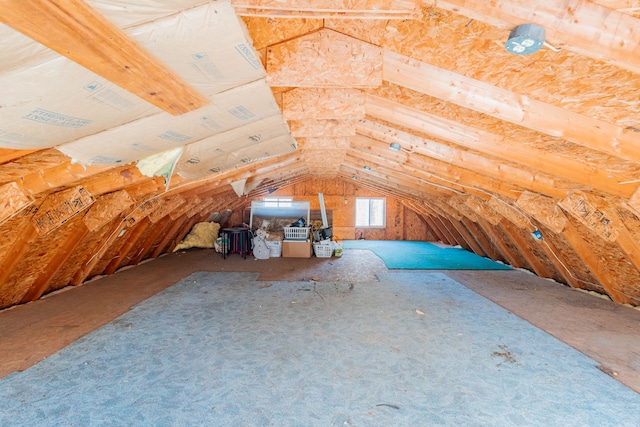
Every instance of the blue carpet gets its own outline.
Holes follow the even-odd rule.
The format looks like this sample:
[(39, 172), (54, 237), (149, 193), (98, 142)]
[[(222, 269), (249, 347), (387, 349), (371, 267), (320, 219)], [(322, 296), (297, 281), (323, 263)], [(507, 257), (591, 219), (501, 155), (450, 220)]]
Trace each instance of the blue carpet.
[(418, 241), (365, 240), (344, 240), (343, 249), (369, 249), (383, 260), (388, 269), (435, 270), (511, 270), (508, 266), (480, 256), (461, 248), (442, 248), (428, 242)]
[(391, 273), (380, 275), (380, 283), (321, 283), (257, 282), (255, 273), (196, 273), (135, 307), (131, 311), (24, 372), (13, 374), (0, 380), (0, 425), (5, 426), (452, 426), (638, 426), (640, 396), (597, 369), (594, 361), (440, 273)]

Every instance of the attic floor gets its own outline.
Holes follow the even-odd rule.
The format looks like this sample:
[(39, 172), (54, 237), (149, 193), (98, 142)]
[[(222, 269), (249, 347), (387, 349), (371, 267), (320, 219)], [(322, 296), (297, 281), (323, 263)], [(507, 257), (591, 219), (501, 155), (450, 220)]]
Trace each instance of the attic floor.
[[(195, 271), (242, 272), (258, 272), (260, 281), (315, 281), (368, 282), (377, 281), (377, 273), (392, 273), (376, 255), (366, 250), (345, 250), (342, 258), (312, 258), (308, 259), (274, 258), (267, 260), (243, 259), (235, 254), (224, 260), (212, 250), (189, 250), (168, 255), (132, 268), (123, 269), (112, 275), (91, 281), (69, 292), (59, 292), (35, 302), (0, 312), (0, 378), (16, 371), (25, 370), (79, 338), (120, 316), (136, 304), (170, 286)], [(542, 279), (523, 271), (439, 271), (569, 345), (601, 364), (602, 370), (640, 394), (640, 311)]]

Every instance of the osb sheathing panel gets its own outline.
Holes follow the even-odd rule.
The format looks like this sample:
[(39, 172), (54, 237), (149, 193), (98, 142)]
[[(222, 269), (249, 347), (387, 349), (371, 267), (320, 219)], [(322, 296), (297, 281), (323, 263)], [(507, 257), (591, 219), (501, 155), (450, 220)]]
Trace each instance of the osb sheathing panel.
[[(474, 78), (514, 92), (530, 96), (538, 100), (624, 127), (637, 124), (640, 111), (640, 77), (620, 68), (563, 50), (559, 52), (544, 48), (533, 57), (527, 55), (519, 56), (508, 53), (503, 47), (508, 34), (504, 29), (494, 27), (458, 14), (427, 6), (422, 20), (404, 21), (390, 21), (384, 47), (407, 56)], [(477, 64), (489, 64), (483, 68)]]
[(538, 260), (542, 264), (549, 267), (546, 269), (552, 274), (550, 278), (562, 283), (564, 280), (563, 276), (554, 268), (554, 264), (550, 261), (545, 250), (542, 246), (544, 242), (533, 239), (529, 231), (515, 227), (513, 227), (514, 232), (518, 233), (520, 237), (525, 243), (526, 247), (522, 249), (534, 255), (531, 257)]
[(478, 222), (479, 218), (480, 218), (476, 212), (468, 206), (466, 204), (466, 197), (451, 197), (448, 202), (448, 205), (455, 209), (458, 213), (464, 216), (474, 222)]
[(377, 47), (343, 35), (331, 30), (324, 29), (299, 38), (267, 48), (267, 80), (270, 85), (305, 87), (375, 87), (380, 85), (382, 81), (382, 50)]
[(433, 238), (428, 231), (427, 226), (423, 218), (416, 212), (409, 207), (405, 207), (404, 212), (405, 220), (405, 224), (403, 229), (404, 235), (402, 240), (422, 241), (427, 240), (433, 240)]
[(519, 228), (525, 229), (531, 226), (529, 219), (520, 209), (515, 206), (515, 200), (505, 201), (494, 196), (487, 202), (490, 207), (502, 216), (511, 222)]
[(365, 97), (362, 91), (355, 89), (329, 89), (297, 88), (282, 94), (283, 102), (283, 117), (287, 120), (320, 119), (351, 119), (364, 118), (365, 114)]
[[(526, 260), (522, 255), (517, 247), (509, 236), (504, 230), (501, 226), (494, 226), (487, 222), (483, 223), (488, 225), (497, 235), (501, 242), (508, 247), (510, 257), (516, 258), (520, 265), (524, 266), (529, 269), (529, 265)], [(488, 239), (492, 240), (491, 235)]]
[(551, 198), (542, 196), (531, 192), (523, 192), (516, 202), (516, 206), (533, 217), (538, 221), (544, 224), (554, 232), (559, 233), (563, 231), (566, 224), (567, 218), (560, 207), (558, 205), (556, 200)]
[(629, 297), (634, 305), (640, 304), (640, 272), (636, 270), (617, 244), (605, 241), (586, 227), (571, 215), (568, 220), (578, 231), (581, 237), (598, 258), (598, 268), (599, 272), (615, 280), (618, 289), (623, 293)]
[(499, 224), (502, 219), (502, 216), (490, 207), (486, 201), (474, 196), (470, 196), (465, 199), (465, 204), (479, 215), (488, 221), (493, 225)]
[(257, 17), (243, 16), (242, 18), (252, 39), (255, 49), (260, 50), (265, 48), (297, 37), (321, 29), (323, 23), (322, 19), (295, 18), (285, 19), (281, 19), (270, 17)]
[(81, 269), (91, 261), (91, 256), (100, 250), (102, 245), (107, 241), (116, 224), (121, 224), (121, 217), (116, 217), (101, 227), (87, 234), (77, 246), (58, 272), (53, 276), (47, 293), (69, 285), (77, 271)]
[(152, 225), (152, 229), (157, 232), (156, 237), (150, 245), (143, 259), (150, 256), (157, 250), (159, 246), (167, 236), (167, 234), (173, 223), (168, 216), (158, 222)]
[(349, 36), (377, 46), (383, 46), (388, 32), (387, 33), (388, 20), (364, 20), (354, 19), (350, 20), (338, 19), (326, 19), (324, 22), (324, 26)]
[(61, 225), (55, 233), (40, 236), (30, 243), (26, 252), (6, 280), (0, 284), (0, 308), (4, 308), (19, 303), (24, 295), (28, 292), (30, 288), (46, 267), (56, 255), (58, 252), (50, 248), (64, 247), (70, 235), (74, 233), (78, 227), (84, 227), (81, 217), (76, 216), (65, 224)]
[(24, 211), (20, 214), (13, 217), (0, 224), (0, 234), (2, 237), (0, 240), (0, 263), (7, 262), (5, 261), (11, 259), (15, 256), (11, 250), (13, 245), (16, 244), (19, 238), (25, 232), (25, 228), (30, 226), (30, 216), (24, 215)]
[(303, 138), (297, 138), (298, 145), (300, 150), (305, 150), (324, 149), (329, 149), (333, 151), (338, 150), (345, 150), (350, 148), (351, 144), (351, 137), (345, 137), (331, 138), (327, 137), (315, 138)]
[(120, 268), (130, 264), (132, 259), (140, 255), (148, 249), (143, 247), (142, 246), (147, 238), (154, 232), (155, 228), (155, 224), (150, 222), (149, 224), (142, 233), (136, 240), (134, 244), (128, 252), (121, 259), (120, 264)]
[(617, 215), (616, 211), (608, 208), (608, 204), (600, 203), (596, 205), (596, 201), (591, 202), (589, 197), (585, 193), (579, 192), (572, 192), (564, 199), (559, 202), (559, 205), (568, 213), (573, 216), (593, 232), (597, 234), (603, 239), (610, 242), (616, 241), (621, 232), (625, 232), (621, 219)]
[(562, 268), (564, 273), (568, 274), (576, 280), (579, 288), (606, 294), (605, 290), (595, 277), (563, 235), (562, 233), (554, 233), (543, 224), (537, 222), (536, 226), (543, 235), (543, 241), (540, 243), (544, 245), (549, 244), (548, 250), (554, 253), (564, 265)]
[(356, 121), (352, 119), (341, 120), (333, 119), (308, 119), (306, 120), (293, 120), (289, 121), (291, 135), (296, 138), (300, 137), (315, 138), (323, 137), (332, 138), (342, 138), (356, 135), (356, 131), (355, 127)]
[[(121, 236), (115, 238), (98, 262), (95, 265), (87, 277), (90, 278), (103, 273), (111, 261), (118, 258), (118, 254), (122, 246), (127, 242), (132, 231), (135, 228), (135, 224), (132, 228), (126, 228), (126, 232)], [(122, 229), (125, 229), (124, 225)]]
[(83, 221), (86, 227), (91, 231), (93, 231), (103, 226), (111, 221), (116, 217), (120, 217), (120, 213), (129, 208), (133, 205), (134, 201), (126, 191), (122, 190), (107, 194), (96, 199), (95, 203), (91, 206), (83, 218)]
[[(450, 120), (471, 126), (474, 129), (482, 130), (506, 138), (514, 143), (514, 150), (520, 144), (538, 149), (548, 153), (566, 157), (572, 161), (578, 158), (587, 167), (608, 171), (631, 178), (640, 172), (640, 165), (604, 154), (572, 143), (562, 139), (540, 133), (445, 101), (399, 86), (386, 82), (378, 88), (367, 89), (366, 92), (418, 109), (425, 113), (432, 114)], [(453, 143), (433, 137), (435, 141), (447, 144)], [(571, 183), (558, 185), (571, 188)], [(526, 166), (517, 166), (526, 170)]]
[(6, 164), (0, 165), (0, 182), (15, 181), (22, 177), (32, 174), (41, 172), (44, 170), (70, 162), (70, 159), (59, 151), (51, 149), (41, 151), (28, 155)]
[(29, 194), (16, 182), (11, 182), (0, 186), (0, 223), (16, 213), (33, 202), (34, 198)]

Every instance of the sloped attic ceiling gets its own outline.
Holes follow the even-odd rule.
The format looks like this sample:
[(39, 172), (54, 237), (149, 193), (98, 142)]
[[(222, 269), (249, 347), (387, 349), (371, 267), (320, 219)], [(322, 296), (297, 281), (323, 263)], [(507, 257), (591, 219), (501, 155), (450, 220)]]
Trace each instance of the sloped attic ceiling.
[[(77, 2), (6, 0), (0, 7), (0, 96), (0, 222), (0, 307), (29, 301), (66, 284), (77, 284), (93, 274), (109, 274), (125, 264), (105, 259), (125, 224), (133, 231), (136, 223), (169, 220), (158, 233), (168, 238), (126, 260), (132, 265), (171, 249), (172, 239), (189, 229), (194, 220), (211, 211), (240, 208), (247, 203), (230, 189), (233, 182), (259, 183), (250, 197), (310, 179), (346, 180), (401, 200), (406, 206), (421, 215), (437, 236), (487, 256), (498, 251), (513, 266), (524, 266), (543, 276), (559, 276), (569, 285), (603, 292), (619, 303), (640, 303), (639, 195), (640, 119), (639, 0), (525, 2), (521, 0), (486, 2), (470, 0), (282, 1), (241, 0), (212, 2), (197, 0), (132, 1), (104, 0)], [(531, 55), (514, 55), (503, 48), (511, 30), (524, 22), (545, 28), (547, 44)], [(126, 254), (143, 234), (127, 233), (117, 252)], [(536, 229), (545, 237), (539, 242), (529, 234)], [(400, 151), (389, 150), (390, 144), (400, 144)]]

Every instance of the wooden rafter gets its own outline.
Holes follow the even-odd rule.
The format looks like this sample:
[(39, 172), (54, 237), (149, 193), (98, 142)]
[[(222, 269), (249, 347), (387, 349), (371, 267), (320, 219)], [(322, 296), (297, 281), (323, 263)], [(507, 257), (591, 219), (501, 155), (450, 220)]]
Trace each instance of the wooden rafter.
[(367, 95), (367, 113), (371, 116), (473, 149), (535, 169), (550, 175), (554, 175), (576, 183), (577, 187), (587, 187), (597, 189), (604, 192), (625, 197), (630, 197), (634, 190), (634, 186), (619, 185), (619, 177), (612, 177), (607, 171), (588, 167), (580, 161), (551, 154), (541, 150), (521, 144), (514, 148), (513, 142), (502, 136), (446, 119), (373, 95)]
[[(640, 26), (640, 20), (636, 18), (589, 1), (577, 0), (547, 0), (543, 2), (534, 2), (527, 0), (516, 0), (487, 2), (483, 0), (439, 0), (434, 2), (440, 8), (454, 11), (491, 24), (510, 28), (523, 23), (534, 23), (545, 28), (548, 39), (562, 43), (563, 47), (586, 56), (612, 63), (635, 73), (640, 73), (640, 34), (637, 30)], [(509, 34), (505, 32), (505, 41)]]
[(581, 114), (502, 89), (493, 85), (483, 82), (388, 51), (384, 51), (383, 79), (425, 94), (540, 132), (557, 137), (561, 137), (571, 142), (614, 156), (636, 162), (640, 161), (640, 134)]
[[(553, 177), (547, 176), (508, 164), (502, 161), (476, 153), (415, 136), (392, 128), (366, 120), (360, 122), (357, 127), (358, 133), (388, 143), (398, 143), (416, 159), (423, 159), (423, 156), (435, 159), (427, 164), (431, 165), (441, 163), (468, 170), (479, 175), (468, 182), (473, 182), (474, 187), (483, 187), (486, 177), (490, 177), (509, 185), (558, 197), (566, 196), (567, 190), (558, 189)], [(517, 189), (513, 188), (508, 191)]]
[(413, 0), (359, 0), (355, 1), (335, 0), (315, 0), (302, 2), (293, 0), (286, 1), (262, 0), (232, 0), (234, 7), (239, 15), (293, 18), (336, 18), (359, 19), (409, 19), (418, 18), (420, 11), (420, 2)]
[(114, 25), (96, 12), (86, 2), (78, 0), (3, 0), (0, 10), (0, 21), (42, 44), (167, 112), (173, 115), (179, 115), (199, 108), (208, 104), (208, 99), (190, 87), (181, 78), (171, 71)]

